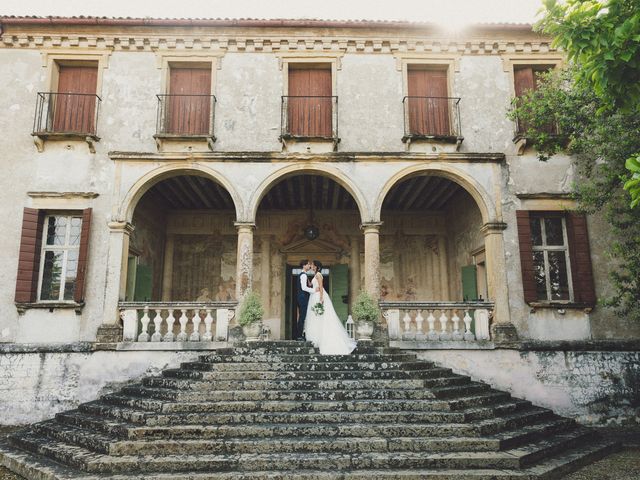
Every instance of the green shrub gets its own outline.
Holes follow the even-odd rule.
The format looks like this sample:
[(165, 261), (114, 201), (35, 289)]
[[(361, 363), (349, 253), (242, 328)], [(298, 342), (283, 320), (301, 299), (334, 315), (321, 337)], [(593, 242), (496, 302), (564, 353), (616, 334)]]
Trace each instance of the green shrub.
[(247, 326), (261, 321), (264, 314), (264, 310), (262, 306), (260, 296), (251, 291), (247, 293), (242, 301), (239, 312), (239, 317), (238, 321), (241, 326)]
[(376, 301), (365, 291), (361, 291), (358, 296), (352, 308), (352, 315), (355, 321), (370, 321), (375, 322), (379, 320), (380, 314), (380, 310)]

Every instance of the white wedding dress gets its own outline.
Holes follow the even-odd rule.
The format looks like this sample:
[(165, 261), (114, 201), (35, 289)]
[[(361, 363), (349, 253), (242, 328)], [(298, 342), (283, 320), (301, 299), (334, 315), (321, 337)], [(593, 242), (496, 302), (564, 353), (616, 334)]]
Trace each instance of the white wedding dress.
[(356, 347), (356, 341), (350, 338), (342, 323), (336, 313), (329, 295), (324, 290), (324, 313), (321, 315), (316, 315), (312, 307), (320, 301), (319, 283), (315, 276), (312, 281), (314, 292), (310, 296), (305, 323), (305, 335), (307, 340), (312, 342), (315, 347), (319, 348), (320, 354), (327, 355), (346, 355), (351, 353)]

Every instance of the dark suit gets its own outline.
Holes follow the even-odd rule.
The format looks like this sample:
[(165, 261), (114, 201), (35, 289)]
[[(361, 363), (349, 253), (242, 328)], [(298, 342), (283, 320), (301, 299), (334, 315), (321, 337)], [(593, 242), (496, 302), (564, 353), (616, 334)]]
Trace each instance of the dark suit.
[[(298, 319), (297, 326), (296, 338), (301, 338), (304, 334), (304, 330), (305, 322), (310, 295), (311, 294), (303, 290), (302, 289), (301, 284), (302, 280), (299, 278), (297, 285), (297, 302), (299, 309), (299, 315)], [(305, 272), (300, 273), (300, 277), (304, 277), (304, 281), (307, 282), (307, 276)]]

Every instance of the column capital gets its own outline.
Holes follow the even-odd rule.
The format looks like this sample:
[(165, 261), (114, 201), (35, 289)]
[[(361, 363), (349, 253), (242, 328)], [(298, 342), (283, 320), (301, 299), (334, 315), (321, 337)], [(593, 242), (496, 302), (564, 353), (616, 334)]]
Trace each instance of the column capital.
[(484, 223), (480, 229), (480, 231), (486, 236), (492, 234), (500, 233), (507, 228), (507, 224), (503, 222), (495, 221), (491, 222)]
[(234, 225), (238, 231), (238, 233), (243, 232), (241, 231), (248, 232), (252, 232), (256, 227), (255, 223), (249, 222), (234, 222)]
[(379, 233), (380, 227), (382, 226), (383, 222), (365, 222), (360, 225), (361, 231), (362, 229), (365, 234), (368, 233)]
[(115, 233), (116, 232), (125, 233), (123, 234), (129, 235), (135, 230), (135, 226), (129, 222), (121, 221), (111, 221), (107, 224), (110, 231)]

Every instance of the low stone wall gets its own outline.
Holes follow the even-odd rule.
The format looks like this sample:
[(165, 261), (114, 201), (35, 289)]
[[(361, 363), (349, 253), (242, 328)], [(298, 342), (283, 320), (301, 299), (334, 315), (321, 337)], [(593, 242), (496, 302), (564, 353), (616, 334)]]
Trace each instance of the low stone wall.
[(0, 424), (9, 425), (20, 425), (44, 420), (53, 417), (56, 413), (75, 408), (78, 404), (96, 399), (103, 394), (113, 392), (125, 385), (145, 375), (158, 374), (164, 368), (176, 367), (182, 362), (197, 359), (198, 352), (190, 351), (95, 351), (76, 345), (64, 347), (31, 349), (26, 348), (9, 350), (0, 348)]
[(553, 409), (558, 414), (574, 418), (581, 423), (591, 425), (640, 423), (640, 351), (598, 351), (543, 349), (496, 349), (492, 350), (412, 350), (422, 359), (430, 360), (452, 369), (456, 373), (468, 375), (475, 380), (488, 383), (497, 389), (507, 391), (516, 397), (527, 399), (535, 404)]

